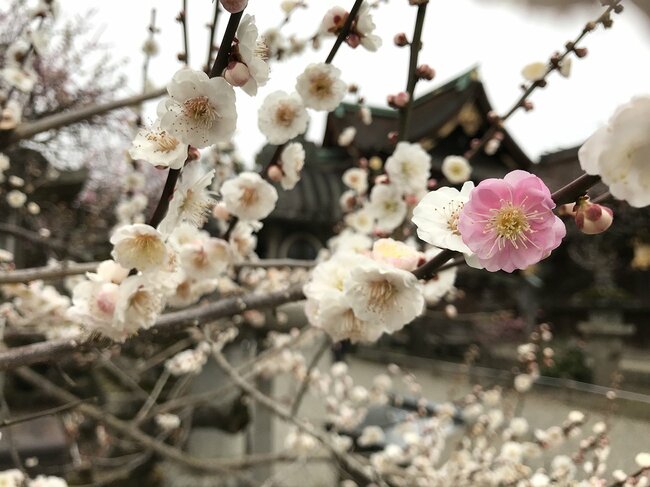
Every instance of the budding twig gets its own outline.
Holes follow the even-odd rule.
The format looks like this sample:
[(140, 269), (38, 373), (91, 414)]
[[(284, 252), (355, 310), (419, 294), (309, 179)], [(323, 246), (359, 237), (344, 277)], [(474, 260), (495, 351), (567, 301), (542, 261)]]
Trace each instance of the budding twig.
[(340, 47), (349, 34), (353, 23), (356, 19), (357, 14), (364, 0), (356, 0), (349, 14), (343, 27), (329, 53), (326, 59), (325, 63), (330, 65), (333, 60)]

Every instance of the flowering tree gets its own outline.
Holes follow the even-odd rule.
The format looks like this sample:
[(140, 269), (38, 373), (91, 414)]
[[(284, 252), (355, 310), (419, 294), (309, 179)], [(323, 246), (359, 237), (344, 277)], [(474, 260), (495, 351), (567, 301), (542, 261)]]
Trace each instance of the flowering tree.
[[(563, 243), (567, 221), (556, 215), (557, 207), (569, 204), (578, 228), (586, 235), (601, 234), (613, 223), (613, 211), (588, 199), (587, 190), (602, 180), (613, 197), (638, 208), (650, 205), (650, 173), (647, 168), (650, 98), (639, 97), (622, 107), (579, 150), (583, 175), (553, 194), (539, 177), (519, 169), (503, 177), (471, 182), (472, 162), (481, 151), (494, 152), (502, 140), (504, 123), (519, 109), (531, 109), (530, 94), (547, 84), (554, 71), (569, 76), (571, 59), (585, 57), (584, 37), (601, 26), (609, 27), (622, 9), (621, 0), (605, 0), (602, 14), (546, 62), (525, 66), (523, 92), (505, 115), (491, 114), (491, 128), (462, 155), (449, 154), (442, 164), (443, 181), (431, 180), (431, 158), (421, 144), (407, 140), (416, 83), (434, 78), (433, 69), (418, 60), (428, 0), (411, 0), (402, 8), (418, 10), (412, 37), (398, 32), (393, 42), (411, 50), (406, 90), (388, 97), (388, 103), (399, 112), (398, 130), (385, 134), (396, 147), (386, 161), (361, 159), (343, 174), (345, 218), (341, 230), (315, 262), (260, 260), (255, 253), (255, 234), (278, 201), (278, 190), (291, 191), (299, 182), (306, 151), (295, 139), (306, 131), (311, 111), (334, 111), (350, 89), (333, 63), (340, 48), (377, 50), (383, 42), (376, 34), (371, 12), (382, 3), (356, 0), (350, 8), (336, 7), (326, 12), (312, 43), (334, 42), (324, 62), (308, 64), (296, 80), (295, 92), (275, 91), (259, 102), (258, 127), (276, 151), (259, 172), (240, 169), (233, 159), (231, 141), (237, 125), (237, 96), (254, 96), (267, 81), (272, 60), (301, 51), (275, 31), (260, 37), (254, 18), (255, 2), (220, 0), (210, 27), (211, 46), (220, 7), (230, 15), (218, 49), (204, 72), (186, 66), (173, 76), (157, 109), (157, 121), (138, 130), (129, 149), (132, 175), (116, 209), (116, 225), (107, 237), (112, 250), (103, 262), (63, 262), (40, 268), (16, 269), (10, 252), (1, 252), (4, 303), (0, 309), (6, 346), (0, 353), (0, 366), (6, 377), (21, 381), (63, 405), (31, 416), (26, 419), (73, 409), (68, 429), (86, 459), (111, 458), (122, 467), (108, 472), (91, 466), (90, 480), (101, 485), (117, 481), (155, 455), (187, 467), (250, 483), (249, 468), (307, 458), (336, 461), (347, 478), (342, 485), (581, 485), (648, 485), (650, 453), (629, 452), (639, 466), (636, 471), (607, 470), (609, 422), (597, 422), (590, 434), (582, 435), (585, 414), (573, 410), (564, 422), (531, 432), (527, 419), (504, 406), (502, 387), (474, 388), (472, 393), (442, 404), (430, 404), (415, 379), (393, 365), (370, 384), (355, 385), (344, 363), (319, 371), (318, 360), (334, 341), (371, 342), (400, 330), (453, 290), (456, 266), (467, 265), (488, 272), (516, 272), (542, 261)], [(284, 451), (229, 458), (197, 458), (182, 448), (196, 407), (233, 389), (292, 426)], [(23, 32), (14, 35), (3, 69), (3, 119), (15, 121), (2, 127), (1, 148), (49, 130), (161, 94), (155, 91), (128, 100), (96, 105), (21, 123), (18, 91), (29, 92), (37, 83), (31, 73), (42, 62), (38, 40), (31, 31), (26, 47), (16, 56)], [(56, 361), (76, 377), (95, 367), (108, 367), (133, 393), (133, 408), (126, 419), (80, 397), (71, 385), (31, 366)], [(354, 440), (346, 433), (362, 424), (371, 406), (406, 401), (393, 393), (395, 381), (406, 382), (415, 398), (399, 444), (385, 442), (383, 429), (369, 425)], [(551, 330), (542, 323), (518, 349), (520, 365), (510, 384), (517, 394), (524, 394), (540, 376), (540, 366), (552, 363)], [(0, 473), (3, 485), (75, 485), (83, 479), (41, 476), (12, 449), (16, 469)], [(245, 322), (261, 333), (268, 347), (250, 361), (236, 366), (229, 358), (246, 332)], [(296, 394), (288, 405), (256, 387), (259, 377), (286, 375), (297, 382)], [(217, 365), (226, 381), (218, 391), (190, 394), (187, 385), (209, 362)], [(258, 310), (300, 301), (309, 324), (292, 331), (279, 311), (272, 320)], [(307, 392), (327, 405), (329, 428), (308, 421), (297, 413)], [(149, 214), (143, 171), (165, 173), (166, 181)], [(25, 193), (16, 188), (6, 194), (7, 203), (18, 212), (29, 209)], [(554, 455), (552, 450), (573, 437), (582, 437), (573, 456)], [(42, 2), (32, 15), (45, 23), (56, 9), (53, 0)], [(339, 136), (340, 145), (354, 147), (355, 130), (351, 127)], [(293, 11), (306, 5), (301, 1), (281, 2), (288, 22)], [(321, 342), (310, 363), (303, 354), (305, 344)], [(448, 447), (458, 422), (464, 431), (451, 454)], [(155, 53), (153, 21), (144, 51)], [(16, 162), (4, 155), (0, 157), (0, 175)], [(372, 124), (371, 112), (360, 104), (362, 123)], [(64, 287), (47, 286), (44, 281), (68, 277)], [(6, 425), (16, 423), (1, 396)], [(186, 1), (179, 18), (187, 40)], [(550, 463), (543, 467), (534, 459), (548, 451)], [(86, 419), (96, 425), (92, 435), (82, 433)], [(367, 446), (375, 447), (371, 456), (359, 454)], [(33, 239), (51, 245), (43, 234)], [(181, 60), (188, 61), (187, 42)]]

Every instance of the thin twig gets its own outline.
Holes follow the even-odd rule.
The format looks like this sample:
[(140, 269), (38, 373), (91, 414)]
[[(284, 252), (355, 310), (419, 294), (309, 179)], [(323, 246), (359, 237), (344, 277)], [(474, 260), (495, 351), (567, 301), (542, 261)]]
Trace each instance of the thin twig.
[(183, 0), (183, 5), (181, 15), (182, 32), (183, 36), (184, 54), (184, 63), (189, 67), (189, 38), (187, 18), (187, 0)]
[(87, 255), (79, 253), (71, 249), (62, 241), (41, 236), (40, 234), (13, 224), (0, 222), (0, 233), (5, 233), (41, 246), (53, 249), (62, 252), (66, 252), (71, 256), (77, 259), (83, 260), (87, 259)]
[(207, 70), (212, 65), (212, 61), (213, 53), (215, 49), (214, 43), (214, 39), (216, 34), (216, 29), (220, 12), (220, 1), (215, 0), (214, 14), (212, 22), (210, 25), (209, 42), (207, 55), (206, 68)]
[(291, 407), (290, 413), (293, 417), (298, 413), (303, 399), (308, 389), (310, 382), (312, 372), (326, 351), (331, 348), (332, 341), (329, 335), (325, 335), (320, 347), (314, 355), (310, 363), (307, 368), (306, 373), (294, 400)]
[(358, 12), (364, 0), (356, 0), (349, 14), (343, 27), (329, 53), (326, 59), (325, 63), (330, 64), (333, 60), (340, 47), (349, 34), (352, 26), (356, 18)]
[[(193, 326), (242, 313), (247, 310), (275, 307), (285, 303), (297, 301), (305, 298), (300, 284), (283, 291), (263, 294), (251, 294), (240, 297), (227, 298), (207, 304), (197, 306), (180, 311), (163, 314), (157, 321), (155, 326), (140, 333), (139, 337), (165, 332), (177, 332), (189, 326)], [(17, 367), (54, 360), (94, 346), (104, 348), (113, 345), (113, 341), (99, 335), (94, 335), (86, 338), (50, 340), (12, 348), (0, 352), (0, 370), (12, 369)]]
[(79, 405), (86, 402), (94, 402), (96, 398), (88, 398), (84, 399), (80, 399), (77, 401), (69, 403), (34, 413), (20, 416), (13, 418), (3, 419), (0, 423), (0, 428), (31, 421), (44, 417), (53, 415), (76, 408)]
[(217, 364), (241, 390), (245, 392), (256, 402), (283, 420), (292, 424), (304, 433), (309, 435), (317, 440), (337, 459), (344, 469), (370, 483), (374, 482), (382, 486), (387, 487), (386, 483), (376, 471), (368, 464), (362, 462), (351, 455), (344, 453), (334, 446), (326, 433), (317, 429), (312, 425), (292, 415), (290, 411), (270, 397), (264, 394), (240, 376), (237, 372), (229, 363), (222, 352), (213, 347), (212, 354)]
[(217, 56), (210, 72), (210, 77), (212, 78), (222, 76), (223, 71), (227, 68), (233, 40), (234, 40), (239, 23), (243, 14), (243, 10), (235, 14), (231, 14), (219, 48)]
[(164, 368), (162, 373), (159, 377), (151, 393), (142, 407), (133, 420), (133, 423), (136, 425), (140, 424), (147, 416), (152, 407), (154, 406), (163, 389), (170, 377), (170, 373), (168, 369)]
[(399, 141), (407, 140), (412, 110), (415, 87), (417, 83), (418, 78), (416, 73), (417, 69), (419, 53), (422, 47), (422, 34), (428, 2), (418, 5), (416, 20), (413, 36), (410, 46), (410, 55), (408, 75), (406, 92), (409, 96), (406, 106), (401, 109), (399, 122), (398, 137)]

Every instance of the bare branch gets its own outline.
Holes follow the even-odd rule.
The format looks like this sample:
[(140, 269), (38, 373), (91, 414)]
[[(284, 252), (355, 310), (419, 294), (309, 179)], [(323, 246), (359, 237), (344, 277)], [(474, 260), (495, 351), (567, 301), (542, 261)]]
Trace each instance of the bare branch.
[[(142, 332), (139, 336), (144, 336), (157, 333), (178, 331), (184, 328), (239, 314), (247, 310), (274, 307), (290, 302), (298, 301), (304, 298), (301, 285), (297, 285), (286, 290), (264, 294), (250, 294), (240, 297), (234, 297), (225, 299), (183, 310), (164, 314), (159, 318), (155, 326), (148, 330)], [(44, 362), (63, 357), (77, 351), (86, 350), (90, 347), (105, 348), (115, 343), (109, 339), (98, 335), (77, 339), (63, 339), (51, 340), (13, 348), (0, 352), (0, 370), (6, 370), (36, 363)]]

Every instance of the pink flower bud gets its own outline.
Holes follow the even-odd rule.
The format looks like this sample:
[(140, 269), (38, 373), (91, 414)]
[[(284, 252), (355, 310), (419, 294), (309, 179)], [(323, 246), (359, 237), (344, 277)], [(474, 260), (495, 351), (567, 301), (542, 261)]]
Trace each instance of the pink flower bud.
[(406, 195), (405, 200), (405, 201), (408, 206), (414, 206), (418, 204), (419, 202), (419, 198), (418, 196), (413, 194)]
[(438, 182), (435, 178), (432, 178), (427, 181), (427, 188), (431, 190), (435, 188), (437, 186)]
[(405, 33), (402, 32), (395, 35), (393, 40), (395, 45), (399, 47), (403, 47), (409, 44), (409, 42)]
[(251, 77), (250, 72), (248, 68), (244, 63), (238, 62), (231, 62), (228, 66), (224, 74), (224, 78), (232, 85), (238, 87), (245, 85), (249, 81)]
[(384, 174), (380, 175), (375, 178), (375, 184), (388, 184), (389, 182), (388, 176)]
[(274, 165), (270, 167), (269, 166), (267, 174), (269, 179), (273, 181), (278, 182), (282, 179), (283, 175), (281, 168), (276, 165)]
[(607, 230), (611, 225), (613, 221), (613, 211), (606, 207), (598, 204), (590, 203), (588, 197), (582, 197), (577, 203), (575, 209), (576, 212), (575, 219), (577, 227), (584, 233), (588, 235), (592, 235), (599, 234)]
[(219, 220), (226, 221), (230, 218), (230, 214), (223, 202), (219, 202), (213, 206), (212, 213), (213, 217)]
[(399, 135), (397, 131), (390, 131), (387, 136), (389, 141), (394, 144), (395, 144), (399, 141), (398, 140)]
[(232, 14), (240, 12), (247, 6), (248, 0), (220, 0), (222, 5), (225, 10)]
[(428, 81), (432, 80), (435, 76), (435, 70), (430, 66), (426, 64), (422, 64), (416, 68), (416, 76), (420, 79), (428, 80)]
[(399, 108), (401, 108), (407, 105), (410, 99), (410, 96), (408, 92), (399, 92), (395, 97), (395, 105)]

